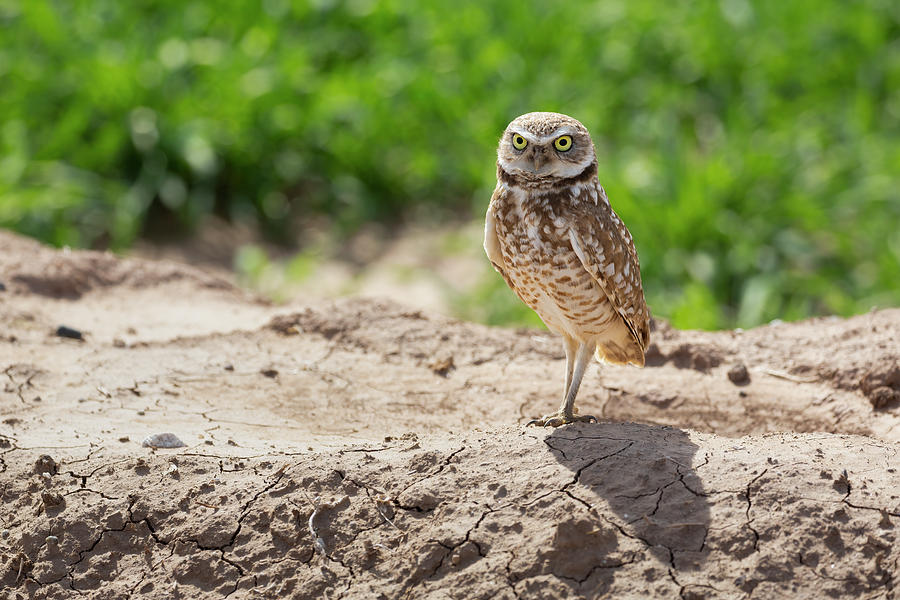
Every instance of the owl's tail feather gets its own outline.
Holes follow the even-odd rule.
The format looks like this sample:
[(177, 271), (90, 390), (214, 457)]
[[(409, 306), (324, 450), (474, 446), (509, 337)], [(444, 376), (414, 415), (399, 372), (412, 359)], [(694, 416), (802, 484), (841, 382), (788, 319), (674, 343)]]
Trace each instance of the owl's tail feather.
[(645, 358), (643, 350), (635, 343), (620, 345), (613, 342), (606, 342), (602, 344), (598, 344), (595, 354), (595, 358), (601, 362), (620, 365), (631, 364), (638, 367), (643, 367), (645, 364)]

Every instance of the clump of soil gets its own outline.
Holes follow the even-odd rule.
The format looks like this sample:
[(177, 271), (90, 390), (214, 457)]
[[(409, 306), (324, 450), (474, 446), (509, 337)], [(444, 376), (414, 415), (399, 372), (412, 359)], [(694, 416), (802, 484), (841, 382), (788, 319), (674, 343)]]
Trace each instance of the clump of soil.
[[(601, 422), (543, 431), (523, 424), (558, 404), (564, 366), (560, 342), (547, 332), (496, 330), (369, 299), (273, 307), (216, 278), (181, 264), (119, 259), (102, 253), (54, 251), (13, 235), (0, 235), (0, 511), (0, 597), (380, 598), (759, 597), (891, 598), (900, 582), (898, 450), (900, 446), (900, 310), (884, 310), (846, 320), (829, 318), (729, 332), (680, 332), (659, 321), (646, 369), (592, 366), (579, 396), (579, 410), (603, 417)], [(60, 324), (83, 333), (83, 340), (56, 336)]]
[(900, 364), (896, 361), (891, 364), (875, 365), (865, 374), (861, 381), (861, 390), (869, 399), (877, 410), (900, 403)]

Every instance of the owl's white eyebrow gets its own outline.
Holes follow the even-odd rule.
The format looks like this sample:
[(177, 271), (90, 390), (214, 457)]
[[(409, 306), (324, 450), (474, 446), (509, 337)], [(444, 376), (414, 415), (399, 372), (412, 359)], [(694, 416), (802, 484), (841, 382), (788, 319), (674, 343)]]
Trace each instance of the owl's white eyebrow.
[(561, 135), (573, 135), (574, 131), (571, 127), (564, 125), (555, 130), (550, 134), (543, 136), (536, 136), (526, 131), (515, 131), (519, 134), (526, 138), (530, 143), (541, 144), (554, 140)]

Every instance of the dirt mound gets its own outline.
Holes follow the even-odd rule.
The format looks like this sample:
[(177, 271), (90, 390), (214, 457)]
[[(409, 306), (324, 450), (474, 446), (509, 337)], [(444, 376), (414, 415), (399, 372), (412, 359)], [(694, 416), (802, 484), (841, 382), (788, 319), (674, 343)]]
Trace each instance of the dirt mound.
[(155, 262), (121, 259), (108, 252), (81, 251), (73, 252), (67, 249), (59, 252), (32, 241), (0, 231), (0, 273), (4, 273), (6, 287), (15, 292), (25, 292), (57, 298), (76, 299), (97, 288), (112, 286), (139, 288), (153, 287), (185, 279), (194, 288), (209, 288), (221, 290), (234, 290), (233, 286), (225, 280), (179, 264), (163, 261)]
[[(558, 404), (564, 364), (560, 343), (546, 332), (495, 329), (426, 314), (386, 302), (350, 300), (312, 306), (267, 306), (223, 281), (175, 263), (122, 260), (105, 254), (53, 251), (12, 235), (0, 234), (0, 525), (0, 597), (295, 598), (569, 598), (895, 597), (900, 565), (900, 477), (898, 473), (900, 310), (886, 310), (848, 319), (820, 319), (732, 332), (688, 332), (657, 322), (647, 368), (594, 367), (586, 378), (578, 407), (607, 420), (553, 430), (526, 429), (522, 423)], [(85, 333), (81, 341), (54, 335), (62, 324)]]

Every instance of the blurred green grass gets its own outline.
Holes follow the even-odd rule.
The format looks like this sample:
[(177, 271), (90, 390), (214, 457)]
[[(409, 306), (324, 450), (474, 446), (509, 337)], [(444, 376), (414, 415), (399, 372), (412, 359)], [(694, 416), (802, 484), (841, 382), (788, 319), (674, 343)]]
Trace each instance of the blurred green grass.
[[(0, 224), (60, 245), (128, 247), (154, 218), (191, 228), (211, 213), (257, 224), (275, 239), (287, 239), (309, 218), (324, 216), (341, 236), (366, 223), (461, 219), (481, 216), (493, 187), (495, 142), (509, 119), (534, 109), (571, 113), (590, 128), (598, 148), (601, 182), (636, 239), (650, 308), (682, 327), (750, 326), (767, 320), (827, 313), (848, 314), (900, 302), (900, 4), (893, 0), (664, 2), (657, 0), (552, 3), (515, 0), (415, 3), (394, 0), (220, 1), (0, 0)], [(501, 280), (485, 280), (462, 305), (509, 301)], [(520, 322), (522, 313), (504, 308), (482, 314), (491, 322)]]

